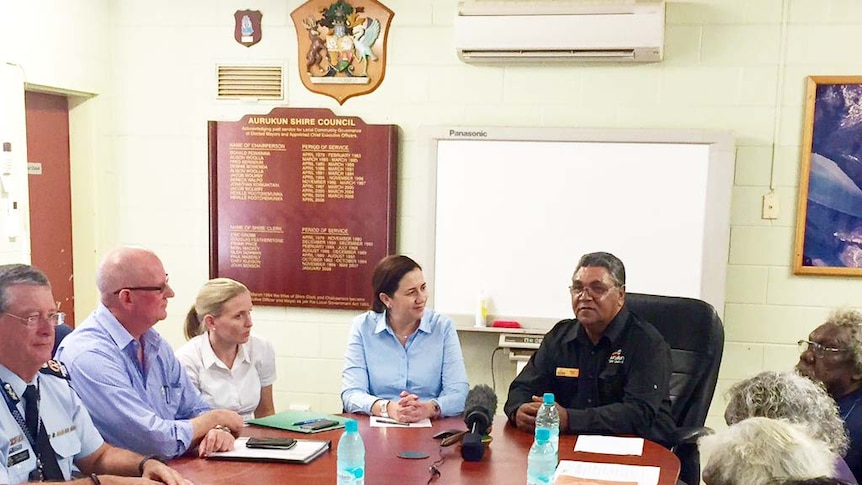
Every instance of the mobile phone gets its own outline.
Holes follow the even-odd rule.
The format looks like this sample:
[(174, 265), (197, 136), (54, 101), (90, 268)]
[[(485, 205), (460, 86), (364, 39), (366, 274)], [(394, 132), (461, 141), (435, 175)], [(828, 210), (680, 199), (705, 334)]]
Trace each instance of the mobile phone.
[(300, 428), (307, 430), (318, 430), (336, 426), (340, 424), (338, 421), (327, 419), (321, 419), (313, 422), (301, 425)]
[(297, 441), (292, 438), (260, 438), (252, 437), (247, 440), (246, 445), (247, 448), (272, 449), (278, 449), (283, 450), (290, 449), (296, 445)]

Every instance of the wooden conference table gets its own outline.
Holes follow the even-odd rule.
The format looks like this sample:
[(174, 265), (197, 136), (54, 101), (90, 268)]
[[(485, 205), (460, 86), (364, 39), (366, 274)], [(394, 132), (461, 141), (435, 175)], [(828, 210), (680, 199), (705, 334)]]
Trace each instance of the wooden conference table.
[[(221, 461), (182, 457), (169, 463), (196, 485), (223, 484), (227, 485), (262, 484), (334, 484), (336, 480), (336, 448), (343, 429), (308, 435), (249, 425), (243, 431), (242, 436), (269, 437), (284, 436), (328, 440), (332, 440), (332, 450), (309, 464), (297, 464)], [(424, 484), (429, 480), (429, 466), (441, 457), (438, 441), (432, 438), (433, 434), (446, 429), (467, 429), (461, 418), (450, 418), (434, 421), (432, 428), (371, 428), (368, 416), (356, 415), (366, 450), (366, 485), (411, 484)], [(442, 448), (442, 456), (446, 459), (438, 467), (442, 475), (431, 483), (444, 484), (474, 484), (485, 483), (521, 485), (526, 483), (526, 460), (534, 436), (506, 425), (506, 416), (496, 415), (491, 435), (493, 440), (480, 462), (468, 462), (462, 459), (459, 445)], [(564, 435), (560, 437), (559, 456), (560, 460), (571, 460), (653, 466), (661, 467), (659, 485), (676, 485), (680, 464), (676, 456), (668, 450), (653, 442), (645, 441), (643, 456), (620, 456), (573, 452), (576, 436)], [(409, 460), (397, 457), (398, 453), (409, 450), (426, 452), (430, 458)]]

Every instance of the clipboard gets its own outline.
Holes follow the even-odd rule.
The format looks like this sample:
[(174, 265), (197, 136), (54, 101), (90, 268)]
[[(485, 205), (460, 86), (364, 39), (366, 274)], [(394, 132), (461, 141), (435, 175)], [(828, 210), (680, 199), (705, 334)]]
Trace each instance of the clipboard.
[[(325, 414), (306, 411), (286, 411), (262, 418), (256, 418), (248, 421), (248, 424), (273, 428), (296, 432), (306, 434), (310, 434), (338, 429), (344, 427), (344, 422), (350, 418), (335, 415)], [(338, 424), (321, 429), (310, 429), (294, 423), (300, 423), (316, 419), (329, 419), (337, 422)]]

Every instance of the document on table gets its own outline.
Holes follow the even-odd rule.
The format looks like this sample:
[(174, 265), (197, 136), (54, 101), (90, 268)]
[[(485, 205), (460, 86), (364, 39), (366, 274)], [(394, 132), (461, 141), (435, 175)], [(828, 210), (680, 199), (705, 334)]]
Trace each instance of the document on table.
[(554, 485), (635, 485), (657, 485), (660, 472), (659, 467), (586, 462), (561, 460), (554, 476)]
[(255, 461), (270, 462), (309, 463), (326, 452), (331, 448), (331, 442), (322, 440), (309, 440), (299, 439), (291, 449), (272, 449), (250, 448), (246, 447), (247, 437), (236, 438), (233, 451), (213, 452), (206, 456), (207, 459), (222, 460)]
[(372, 428), (377, 427), (409, 428), (428, 428), (432, 427), (431, 421), (427, 418), (417, 422), (411, 423), (405, 423), (396, 421), (390, 418), (384, 418), (376, 416), (370, 416), (370, 425)]
[(644, 441), (643, 438), (589, 435), (579, 435), (577, 439), (574, 451), (581, 452), (622, 455), (628, 455), (641, 456), (643, 452)]

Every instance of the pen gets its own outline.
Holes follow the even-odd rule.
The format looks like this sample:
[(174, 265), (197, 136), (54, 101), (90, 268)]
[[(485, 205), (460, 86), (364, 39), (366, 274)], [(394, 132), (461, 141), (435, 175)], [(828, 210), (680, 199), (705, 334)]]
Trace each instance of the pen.
[(311, 419), (303, 421), (301, 421), (293, 423), (293, 426), (300, 426), (310, 424), (321, 420), (321, 418), (314, 418), (316, 419)]
[(396, 425), (409, 427), (411, 425), (408, 423), (402, 422), (391, 419), (378, 417), (377, 420), (378, 423), (382, 423)]

